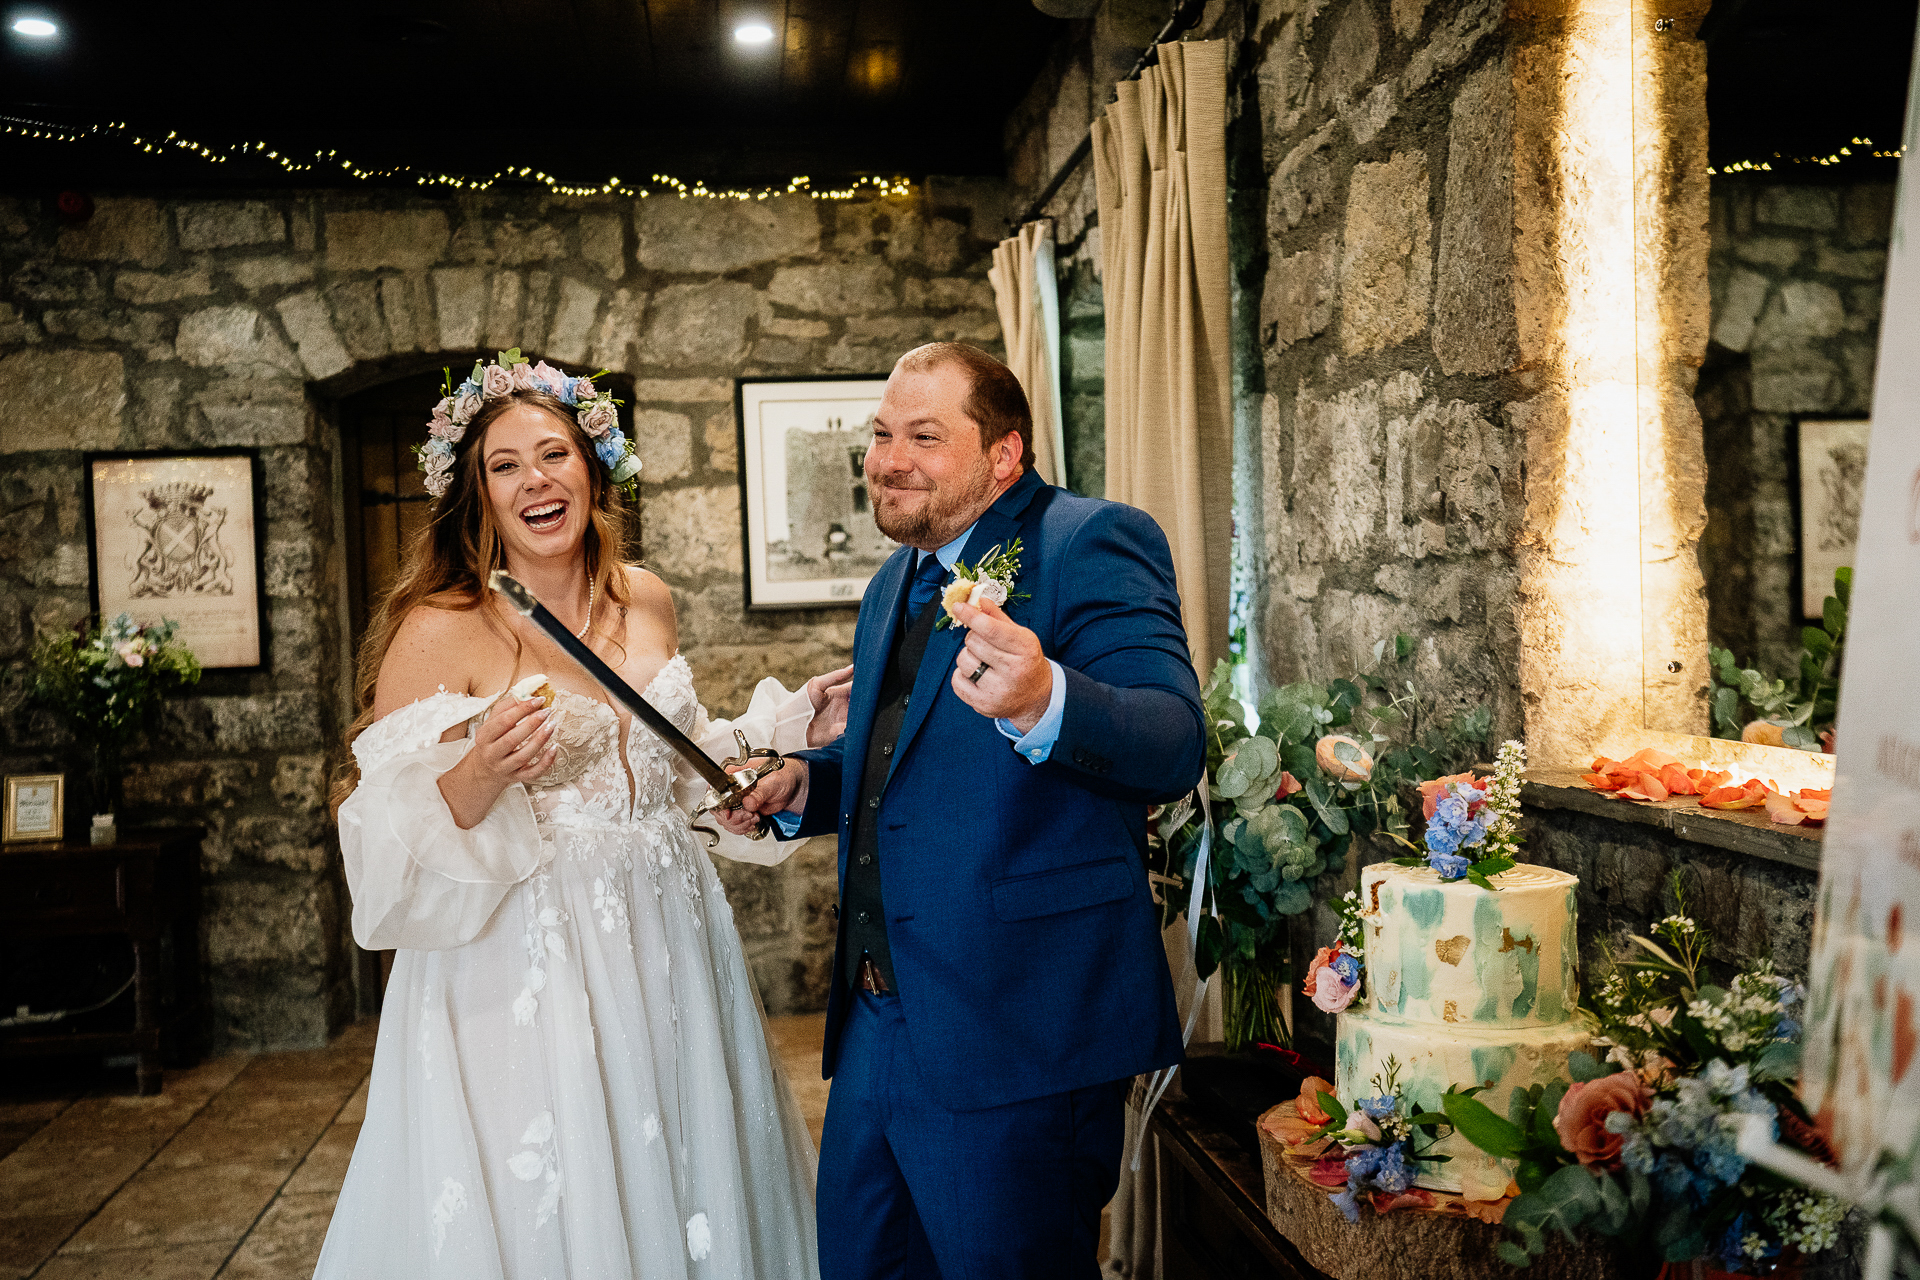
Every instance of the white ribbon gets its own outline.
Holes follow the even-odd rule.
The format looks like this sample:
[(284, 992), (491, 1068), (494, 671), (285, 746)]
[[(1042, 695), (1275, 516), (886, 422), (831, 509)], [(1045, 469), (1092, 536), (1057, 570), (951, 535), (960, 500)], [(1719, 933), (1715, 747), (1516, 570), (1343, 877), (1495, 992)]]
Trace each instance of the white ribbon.
[[(1209, 859), (1214, 830), (1207, 781), (1204, 772), (1195, 789), (1204, 823), (1191, 881), (1190, 900), (1186, 910), (1187, 936), (1182, 977), (1188, 970), (1194, 974), (1193, 994), (1182, 1032), (1183, 1051), (1190, 1041), (1202, 1007), (1210, 978), (1199, 978), (1196, 954), (1200, 918), (1208, 884)], [(1146, 1082), (1147, 1097), (1129, 1168), (1137, 1174), (1151, 1115), (1179, 1068), (1175, 1065), (1154, 1072)]]
[(1896, 1250), (1893, 1230), (1886, 1220), (1891, 1217), (1904, 1225), (1910, 1238), (1920, 1239), (1920, 1184), (1889, 1185), (1887, 1173), (1864, 1171), (1847, 1174), (1829, 1167), (1796, 1150), (1778, 1145), (1773, 1138), (1773, 1122), (1770, 1116), (1750, 1115), (1743, 1117), (1737, 1142), (1738, 1152), (1748, 1160), (1812, 1189), (1846, 1201), (1873, 1218), (1861, 1280), (1892, 1280)]

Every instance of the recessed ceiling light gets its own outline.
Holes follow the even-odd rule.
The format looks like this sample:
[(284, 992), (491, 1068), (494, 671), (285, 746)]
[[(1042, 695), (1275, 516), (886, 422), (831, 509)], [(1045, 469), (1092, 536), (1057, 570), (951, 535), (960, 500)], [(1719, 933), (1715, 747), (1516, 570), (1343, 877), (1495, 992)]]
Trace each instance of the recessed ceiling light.
[(53, 22), (37, 18), (21, 18), (12, 23), (12, 30), (21, 35), (36, 38), (49, 38), (58, 34), (58, 28)]
[(774, 38), (771, 28), (761, 23), (748, 23), (735, 28), (733, 35), (738, 43), (749, 45), (759, 45), (768, 43)]

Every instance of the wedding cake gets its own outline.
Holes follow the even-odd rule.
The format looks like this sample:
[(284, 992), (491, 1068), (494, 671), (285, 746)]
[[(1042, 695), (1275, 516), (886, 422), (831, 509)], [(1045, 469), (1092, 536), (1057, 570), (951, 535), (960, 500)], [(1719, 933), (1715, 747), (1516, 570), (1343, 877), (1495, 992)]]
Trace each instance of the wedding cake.
[[(1367, 1000), (1341, 1013), (1337, 1021), (1336, 1092), (1342, 1100), (1373, 1096), (1375, 1075), (1385, 1079), (1390, 1057), (1397, 1065), (1398, 1088), (1416, 1110), (1438, 1112), (1448, 1087), (1485, 1086), (1478, 1098), (1503, 1117), (1513, 1090), (1565, 1078), (1568, 1055), (1587, 1046), (1589, 1033), (1577, 1018), (1576, 877), (1547, 868), (1523, 864), (1491, 877), (1492, 892), (1463, 879), (1444, 880), (1430, 868), (1381, 863), (1362, 869), (1360, 888), (1366, 971)], [(1506, 1194), (1512, 1169), (1452, 1134), (1433, 1149), (1452, 1158), (1444, 1163), (1421, 1162), (1418, 1185), (1482, 1200)]]

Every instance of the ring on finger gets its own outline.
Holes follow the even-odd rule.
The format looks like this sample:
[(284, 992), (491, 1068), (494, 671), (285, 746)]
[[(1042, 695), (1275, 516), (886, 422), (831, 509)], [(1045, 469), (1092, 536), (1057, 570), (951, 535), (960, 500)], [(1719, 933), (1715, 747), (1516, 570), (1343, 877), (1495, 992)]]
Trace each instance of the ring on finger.
[(986, 661), (981, 661), (978, 666), (967, 678), (972, 683), (977, 684), (982, 676), (991, 668)]

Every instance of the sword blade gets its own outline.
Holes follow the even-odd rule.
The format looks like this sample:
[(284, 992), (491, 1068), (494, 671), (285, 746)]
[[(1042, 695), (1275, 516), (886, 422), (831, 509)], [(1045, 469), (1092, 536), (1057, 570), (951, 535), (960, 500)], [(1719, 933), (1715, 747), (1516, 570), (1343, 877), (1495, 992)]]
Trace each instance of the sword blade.
[(590, 675), (608, 694), (623, 704), (718, 791), (726, 792), (734, 783), (724, 770), (682, 731), (601, 660), (592, 650), (554, 617), (525, 586), (502, 571), (494, 571), (489, 584), (552, 639)]

